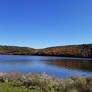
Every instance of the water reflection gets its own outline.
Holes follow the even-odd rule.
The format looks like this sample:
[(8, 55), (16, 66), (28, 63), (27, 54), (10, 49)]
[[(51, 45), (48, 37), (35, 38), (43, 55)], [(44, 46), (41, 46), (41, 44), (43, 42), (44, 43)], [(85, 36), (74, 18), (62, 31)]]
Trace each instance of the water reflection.
[(64, 78), (69, 76), (70, 75), (79, 75), (88, 76), (92, 76), (92, 59), (81, 59), (79, 58), (75, 59), (77, 58), (56, 57), (40, 56), (29, 56), (13, 55), (0, 55), (0, 72), (5, 72), (18, 71), (24, 73), (40, 73), (45, 72), (50, 75)]
[(54, 65), (55, 66), (68, 68), (73, 69), (77, 69), (85, 71), (92, 71), (92, 60), (82, 60), (76, 59), (78, 60), (74, 59), (53, 59), (49, 60), (43, 60), (46, 62), (50, 65)]

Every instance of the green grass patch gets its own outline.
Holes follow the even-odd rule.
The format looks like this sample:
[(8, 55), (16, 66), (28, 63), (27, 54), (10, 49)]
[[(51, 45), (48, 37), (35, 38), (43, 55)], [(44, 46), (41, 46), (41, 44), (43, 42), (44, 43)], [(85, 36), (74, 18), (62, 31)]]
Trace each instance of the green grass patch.
[(15, 87), (10, 84), (12, 83), (0, 83), (0, 92), (43, 92), (39, 89), (30, 90), (24, 87)]

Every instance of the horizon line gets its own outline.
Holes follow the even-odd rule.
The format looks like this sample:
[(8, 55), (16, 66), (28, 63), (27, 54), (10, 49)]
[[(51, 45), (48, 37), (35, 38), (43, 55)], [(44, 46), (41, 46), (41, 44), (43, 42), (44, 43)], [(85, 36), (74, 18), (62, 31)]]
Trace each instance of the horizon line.
[(1, 45), (0, 43), (0, 46), (7, 46), (20, 47), (25, 47), (35, 49), (42, 49), (54, 47), (58, 47), (63, 46), (61, 47), (65, 46), (69, 46), (80, 45), (88, 45), (92, 44), (92, 43), (85, 43), (81, 44), (72, 44), (68, 45), (70, 44), (61, 45), (57, 45), (53, 46), (55, 45), (46, 47), (41, 48), (43, 47), (37, 48), (36, 48), (29, 46), (17, 45)]

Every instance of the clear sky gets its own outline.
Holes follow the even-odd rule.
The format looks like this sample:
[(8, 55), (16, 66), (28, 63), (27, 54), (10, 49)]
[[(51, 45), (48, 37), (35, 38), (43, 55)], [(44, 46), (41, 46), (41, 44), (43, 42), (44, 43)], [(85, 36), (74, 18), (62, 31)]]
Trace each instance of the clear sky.
[(42, 48), (46, 47), (64, 45), (75, 44), (92, 43), (92, 0), (0, 0), (0, 45), (12, 45), (25, 46), (37, 48)]

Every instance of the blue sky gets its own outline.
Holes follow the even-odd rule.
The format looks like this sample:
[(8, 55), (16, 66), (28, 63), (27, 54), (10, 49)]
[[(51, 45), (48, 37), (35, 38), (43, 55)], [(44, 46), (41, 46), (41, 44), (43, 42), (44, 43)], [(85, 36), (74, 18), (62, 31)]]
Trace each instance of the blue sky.
[(37, 48), (42, 48), (46, 47), (64, 45), (75, 44), (92, 43), (92, 0), (0, 0), (0, 45), (12, 45), (25, 46)]

